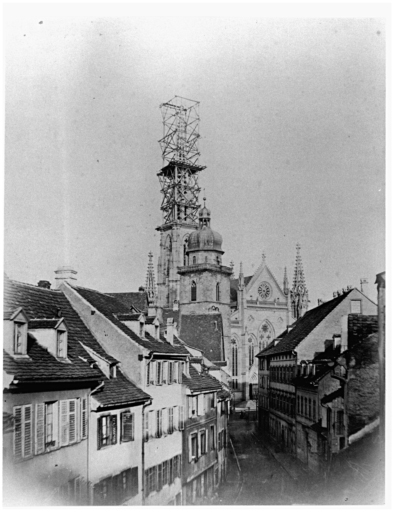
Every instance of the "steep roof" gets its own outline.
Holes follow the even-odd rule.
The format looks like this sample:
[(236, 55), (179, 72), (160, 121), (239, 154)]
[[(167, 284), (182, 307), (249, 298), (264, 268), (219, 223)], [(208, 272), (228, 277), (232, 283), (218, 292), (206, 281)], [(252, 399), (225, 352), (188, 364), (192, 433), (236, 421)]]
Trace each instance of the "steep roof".
[(146, 312), (148, 308), (147, 295), (145, 291), (143, 292), (138, 292), (110, 293), (106, 294), (115, 298), (124, 304), (129, 310), (133, 307), (142, 312)]
[[(28, 341), (27, 354), (30, 358), (16, 358), (4, 351), (3, 365), (6, 372), (15, 376), (16, 380), (22, 381), (61, 380), (101, 380), (101, 371), (90, 367), (88, 360), (89, 358), (79, 341), (87, 342), (92, 336), (79, 317), (62, 293), (57, 290), (50, 290), (10, 280), (6, 278), (4, 282), (4, 307), (8, 310), (15, 309), (22, 307), (31, 321), (35, 319), (53, 319), (60, 316), (65, 318), (68, 334), (68, 344), (67, 357), (70, 363), (60, 361), (38, 343), (33, 335), (28, 335)], [(39, 326), (42, 322), (37, 322)]]
[(98, 292), (98, 291), (80, 287), (73, 287), (77, 292), (112, 323), (127, 335), (131, 339), (143, 347), (153, 352), (169, 354), (179, 354), (174, 347), (162, 338), (162, 341), (158, 341), (147, 333), (146, 333), (144, 338), (141, 338), (117, 318), (117, 315), (131, 312), (125, 303), (110, 295)]
[(209, 314), (189, 314), (181, 315), (181, 321), (180, 338), (193, 347), (203, 351), (204, 355), (211, 361), (215, 362), (224, 360), (224, 356), (222, 348), (223, 344), (223, 330), (222, 317), (220, 313), (211, 313)]
[(182, 379), (182, 383), (186, 385), (190, 390), (195, 391), (213, 391), (222, 389), (220, 382), (216, 379), (208, 374), (200, 373), (190, 364), (190, 378), (183, 373)]
[(295, 349), (299, 343), (337, 307), (353, 290), (349, 290), (344, 293), (343, 294), (308, 311), (296, 322), (290, 332), (284, 335), (276, 345), (272, 347), (268, 347), (255, 356), (257, 357), (270, 355), (278, 353), (288, 352)]
[(141, 402), (145, 402), (151, 399), (150, 395), (147, 394), (130, 381), (120, 370), (117, 370), (117, 377), (112, 379), (104, 378), (104, 386), (92, 395), (97, 402), (99, 402), (101, 408), (116, 407), (131, 405)]

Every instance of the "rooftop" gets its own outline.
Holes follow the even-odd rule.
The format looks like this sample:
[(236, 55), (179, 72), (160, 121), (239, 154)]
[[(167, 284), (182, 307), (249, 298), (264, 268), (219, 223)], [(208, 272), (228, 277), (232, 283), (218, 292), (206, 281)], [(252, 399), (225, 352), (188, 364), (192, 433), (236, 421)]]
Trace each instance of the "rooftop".
[(180, 321), (181, 325), (180, 332), (180, 338), (193, 347), (203, 351), (204, 356), (208, 358), (210, 361), (215, 362), (224, 360), (223, 349), (223, 332), (222, 317), (220, 313), (211, 313), (207, 314), (190, 314), (182, 315)]

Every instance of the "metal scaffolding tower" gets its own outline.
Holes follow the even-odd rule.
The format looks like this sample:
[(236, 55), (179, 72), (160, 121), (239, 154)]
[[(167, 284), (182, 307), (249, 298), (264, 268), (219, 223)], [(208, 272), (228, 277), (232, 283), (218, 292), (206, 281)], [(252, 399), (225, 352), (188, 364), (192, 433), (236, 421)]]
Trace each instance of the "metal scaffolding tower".
[(176, 96), (171, 100), (160, 105), (163, 119), (163, 138), (159, 140), (162, 152), (163, 162), (163, 167), (158, 174), (163, 198), (161, 208), (163, 215), (164, 224), (178, 222), (192, 224), (197, 223), (197, 215), (199, 207), (198, 196), (201, 189), (198, 185), (198, 173), (206, 167), (197, 164), (200, 154), (198, 147), (199, 133), (199, 102)]

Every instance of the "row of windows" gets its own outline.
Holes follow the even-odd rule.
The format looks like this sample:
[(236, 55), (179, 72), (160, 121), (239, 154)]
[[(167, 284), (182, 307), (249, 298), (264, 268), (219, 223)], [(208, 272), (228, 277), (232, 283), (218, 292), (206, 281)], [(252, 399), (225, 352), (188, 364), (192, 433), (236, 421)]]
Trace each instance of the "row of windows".
[(316, 421), (316, 399), (313, 399), (305, 397), (301, 395), (297, 395), (297, 413), (310, 419)]
[(269, 399), (270, 408), (271, 408), (280, 412), (287, 415), (292, 416), (294, 415), (294, 395), (284, 392), (271, 392)]
[(181, 455), (176, 455), (176, 456), (157, 465), (145, 470), (145, 496), (149, 496), (153, 492), (157, 491), (158, 492), (166, 485), (171, 485), (175, 480), (175, 478), (181, 478)]
[[(14, 453), (15, 459), (22, 459), (27, 458), (33, 455), (33, 437), (35, 440), (34, 452), (36, 455), (78, 442), (87, 437), (87, 398), (77, 399), (54, 401), (36, 404), (35, 408), (31, 404), (14, 407), (13, 411), (14, 417), (14, 438), (13, 443)], [(35, 410), (34, 432), (33, 436), (33, 411)]]
[(184, 406), (173, 406), (175, 407), (165, 408), (159, 410), (146, 412), (144, 419), (144, 436), (146, 442), (151, 438), (159, 438), (163, 436), (170, 435), (175, 431), (184, 429)]
[(170, 385), (174, 383), (182, 383), (182, 375), (186, 369), (186, 362), (160, 361), (152, 361), (147, 363), (146, 370), (146, 385), (163, 385), (167, 384)]
[(93, 497), (94, 505), (120, 505), (125, 501), (138, 494), (138, 467), (134, 467), (121, 472), (120, 474), (106, 478), (102, 480), (93, 487)]
[(208, 393), (206, 394), (202, 394), (195, 396), (188, 396), (188, 417), (190, 418), (204, 415), (212, 409), (216, 407), (217, 401), (216, 393)]
[[(197, 285), (196, 281), (193, 280), (191, 283), (191, 301), (197, 301)], [(220, 283), (217, 283), (216, 286), (216, 291), (215, 298), (216, 296), (216, 301), (219, 302), (221, 297), (220, 288)]]
[(203, 455), (207, 453), (216, 449), (216, 429), (215, 425), (211, 425), (208, 433), (207, 429), (202, 429), (198, 432), (194, 432), (189, 435), (189, 462), (196, 461)]
[(294, 365), (288, 365), (284, 366), (271, 366), (270, 371), (270, 378), (272, 382), (291, 383), (294, 377), (294, 373), (295, 369)]
[[(117, 424), (118, 420), (117, 415), (106, 414), (98, 418), (98, 428), (97, 432), (98, 436), (98, 450), (106, 446), (113, 445), (118, 443), (118, 429)], [(120, 435), (119, 442), (122, 443), (132, 441), (134, 440), (134, 413), (130, 413), (130, 411), (123, 411), (120, 416)]]

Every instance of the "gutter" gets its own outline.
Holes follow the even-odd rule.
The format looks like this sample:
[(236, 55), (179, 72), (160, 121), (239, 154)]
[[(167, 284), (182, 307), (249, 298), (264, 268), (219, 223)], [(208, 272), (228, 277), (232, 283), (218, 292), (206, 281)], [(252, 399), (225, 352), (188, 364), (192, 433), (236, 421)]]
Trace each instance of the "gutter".
[[(90, 449), (89, 451), (90, 445), (90, 436), (88, 431), (87, 448), (87, 486), (88, 500), (88, 504), (91, 505), (90, 484), (89, 477), (89, 473)], [(102, 381), (99, 385), (88, 393), (87, 408), (89, 415), (88, 429), (90, 429), (90, 415), (91, 409), (90, 405), (91, 401), (91, 395), (97, 391), (102, 387), (104, 386), (104, 381)]]

